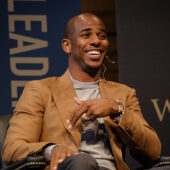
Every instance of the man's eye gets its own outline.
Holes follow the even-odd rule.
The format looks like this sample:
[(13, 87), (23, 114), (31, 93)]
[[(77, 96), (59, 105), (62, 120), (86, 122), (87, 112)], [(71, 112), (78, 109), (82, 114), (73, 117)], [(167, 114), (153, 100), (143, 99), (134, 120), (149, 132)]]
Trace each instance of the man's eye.
[(89, 33), (85, 33), (85, 34), (80, 35), (83, 37), (89, 37), (91, 35)]
[(101, 34), (100, 33), (99, 38), (103, 39), (107, 39), (107, 35), (103, 34)]

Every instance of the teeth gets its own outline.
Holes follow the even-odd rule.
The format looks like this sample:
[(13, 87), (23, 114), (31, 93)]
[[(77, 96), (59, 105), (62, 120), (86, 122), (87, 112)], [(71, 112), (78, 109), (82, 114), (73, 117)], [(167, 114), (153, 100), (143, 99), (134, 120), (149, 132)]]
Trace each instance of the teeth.
[(89, 51), (88, 54), (93, 55), (99, 55), (101, 53), (98, 51)]

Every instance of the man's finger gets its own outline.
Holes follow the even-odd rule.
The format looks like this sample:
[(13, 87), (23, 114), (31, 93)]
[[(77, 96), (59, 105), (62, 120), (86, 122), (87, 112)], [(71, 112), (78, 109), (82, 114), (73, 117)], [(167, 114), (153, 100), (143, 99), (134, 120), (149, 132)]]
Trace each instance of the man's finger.
[(69, 125), (70, 130), (73, 126), (72, 127), (72, 122), (75, 116), (79, 109), (79, 107), (77, 107), (72, 113), (70, 116), (70, 117), (67, 121), (67, 122)]
[(56, 154), (55, 153), (51, 155), (50, 168), (50, 170), (57, 170), (58, 166), (58, 160), (56, 158)]
[(75, 102), (79, 105), (83, 102), (81, 101), (76, 97), (74, 97)]
[(89, 109), (86, 113), (86, 116), (89, 117), (92, 115), (92, 111), (90, 110)]
[(62, 146), (55, 146), (52, 150), (51, 157), (50, 166), (50, 170), (57, 170), (58, 166), (59, 163), (63, 161), (59, 160), (62, 158), (63, 160), (63, 156), (66, 154), (63, 152)]
[(76, 123), (87, 110), (87, 106), (84, 104), (82, 104), (78, 106), (78, 109), (75, 109), (72, 114), (69, 120), (70, 126), (69, 124), (69, 128), (75, 127), (74, 126)]
[(62, 163), (67, 156), (66, 153), (62, 153), (58, 159), (58, 164)]
[[(75, 113), (77, 112), (79, 108), (76, 108), (73, 112), (70, 117), (66, 122), (67, 123), (71, 124), (70, 123), (71, 122), (73, 118)], [(76, 104), (80, 105), (82, 102), (76, 97), (74, 97), (74, 99), (76, 103)], [(73, 128), (72, 127), (70, 124), (69, 128)]]

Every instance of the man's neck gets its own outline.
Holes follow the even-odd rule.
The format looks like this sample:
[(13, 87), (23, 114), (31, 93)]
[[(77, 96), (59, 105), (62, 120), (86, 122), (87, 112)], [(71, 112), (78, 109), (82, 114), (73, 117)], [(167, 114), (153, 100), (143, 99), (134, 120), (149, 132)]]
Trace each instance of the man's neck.
[(79, 81), (86, 82), (93, 82), (98, 80), (100, 76), (100, 71), (95, 72), (91, 73), (85, 72), (81, 70), (82, 71), (76, 71), (72, 69), (68, 68), (69, 72), (74, 79)]

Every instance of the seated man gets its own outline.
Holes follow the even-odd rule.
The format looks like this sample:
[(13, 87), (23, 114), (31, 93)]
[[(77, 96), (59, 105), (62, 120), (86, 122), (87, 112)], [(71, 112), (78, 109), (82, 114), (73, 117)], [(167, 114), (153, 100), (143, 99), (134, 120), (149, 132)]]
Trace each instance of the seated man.
[(109, 45), (105, 27), (101, 19), (93, 14), (87, 13), (82, 13), (72, 18), (67, 22), (65, 30), (65, 36), (62, 42), (62, 48), (68, 55), (68, 68), (64, 75), (57, 77), (48, 78), (36, 81), (32, 81), (27, 84), (17, 104), (12, 117), (5, 141), (2, 153), (4, 162), (8, 163), (17, 161), (31, 154), (43, 154), (49, 162), (51, 170), (116, 170), (127, 170), (129, 169), (123, 159), (122, 152), (123, 145), (127, 145), (135, 159), (144, 164), (147, 164), (160, 157), (161, 147), (160, 141), (156, 133), (148, 124), (144, 119), (140, 109), (138, 101), (135, 94), (135, 90), (125, 85), (104, 80), (100, 78), (102, 64), (107, 52), (108, 45)]

